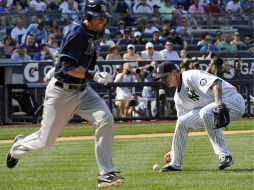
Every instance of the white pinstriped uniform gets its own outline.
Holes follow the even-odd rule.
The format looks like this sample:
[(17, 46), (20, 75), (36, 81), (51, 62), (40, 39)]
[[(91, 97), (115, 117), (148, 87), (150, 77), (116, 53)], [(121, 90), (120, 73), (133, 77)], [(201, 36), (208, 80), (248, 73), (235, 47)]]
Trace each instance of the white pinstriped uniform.
[(224, 141), (223, 133), (221, 129), (214, 129), (214, 115), (212, 111), (214, 111), (215, 105), (214, 101), (215, 101), (213, 92), (211, 88), (212, 84), (218, 79), (222, 80), (222, 102), (227, 105), (230, 110), (230, 121), (237, 119), (241, 117), (245, 111), (245, 103), (243, 97), (237, 92), (236, 88), (227, 82), (221, 79), (204, 71), (198, 70), (190, 70), (182, 73), (182, 84), (176, 91), (174, 98), (178, 118), (176, 124), (175, 133), (172, 144), (171, 153), (172, 161), (168, 164), (175, 168), (182, 169), (184, 149), (187, 141), (189, 127), (195, 130), (205, 126), (209, 138), (214, 150), (215, 154), (220, 158), (231, 154)]

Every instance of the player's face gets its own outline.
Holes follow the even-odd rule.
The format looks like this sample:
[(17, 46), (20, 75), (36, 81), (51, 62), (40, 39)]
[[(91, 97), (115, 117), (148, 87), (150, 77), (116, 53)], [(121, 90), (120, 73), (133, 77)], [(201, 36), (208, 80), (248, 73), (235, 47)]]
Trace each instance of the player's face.
[(103, 29), (107, 22), (107, 17), (94, 17), (94, 15), (89, 23), (89, 29), (95, 31), (99, 31)]
[(165, 85), (168, 87), (178, 86), (178, 75), (177, 71), (173, 70), (172, 72), (168, 73), (169, 74), (162, 78), (162, 79)]

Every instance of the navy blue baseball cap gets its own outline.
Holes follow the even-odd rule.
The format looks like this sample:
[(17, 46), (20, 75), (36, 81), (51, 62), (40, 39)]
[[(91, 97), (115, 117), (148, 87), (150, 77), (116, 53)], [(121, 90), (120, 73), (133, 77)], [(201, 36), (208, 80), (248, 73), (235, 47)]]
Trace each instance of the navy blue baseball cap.
[(178, 70), (174, 63), (168, 61), (164, 61), (166, 62), (163, 62), (158, 65), (156, 77), (155, 78), (157, 79), (165, 77), (165, 76), (173, 70)]

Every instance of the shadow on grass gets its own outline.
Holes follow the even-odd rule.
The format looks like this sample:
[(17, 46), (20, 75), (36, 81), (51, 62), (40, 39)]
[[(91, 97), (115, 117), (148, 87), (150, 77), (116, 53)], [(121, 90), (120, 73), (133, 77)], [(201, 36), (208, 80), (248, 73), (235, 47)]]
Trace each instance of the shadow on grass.
[(254, 168), (242, 168), (230, 169), (228, 168), (223, 170), (217, 169), (185, 169), (181, 171), (184, 172), (205, 172), (209, 171), (214, 172), (224, 172), (228, 173), (235, 172), (254, 172)]

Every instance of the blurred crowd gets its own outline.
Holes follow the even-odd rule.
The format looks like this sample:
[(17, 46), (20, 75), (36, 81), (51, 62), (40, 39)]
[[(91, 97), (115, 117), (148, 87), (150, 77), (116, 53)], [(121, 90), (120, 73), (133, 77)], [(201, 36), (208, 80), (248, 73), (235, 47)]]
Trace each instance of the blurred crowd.
[[(105, 29), (100, 34), (98, 44), (101, 53), (97, 60), (102, 61), (115, 61), (119, 60), (126, 63), (118, 66), (114, 82), (153, 82), (159, 60), (180, 60), (179, 68), (181, 72), (191, 69), (200, 69), (199, 60), (209, 60), (209, 64), (205, 70), (223, 78), (224, 73), (229, 73), (233, 66), (235, 75), (240, 70), (241, 59), (235, 61), (234, 65), (230, 65), (224, 59), (223, 52), (232, 52), (237, 58), (237, 52), (242, 50), (254, 53), (253, 34), (246, 33), (242, 34), (230, 24), (230, 17), (238, 17), (250, 23), (249, 16), (253, 14), (254, 0), (131, 0), (109, 0), (111, 12), (114, 16)], [(84, 14), (86, 0), (0, 0), (0, 32), (5, 31), (0, 43), (0, 58), (22, 61), (39, 60), (54, 61), (64, 33), (71, 22)], [(167, 101), (164, 89), (159, 89), (160, 110), (157, 110), (154, 87), (144, 86), (140, 94), (136, 93), (134, 88), (117, 87), (116, 92), (115, 112), (119, 117), (154, 116), (159, 112), (163, 116), (168, 116), (175, 111), (171, 101)], [(143, 67), (132, 66), (129, 61), (139, 61), (145, 60), (151, 63)], [(208, 17), (210, 24), (219, 27), (213, 27), (214, 30), (201, 30), (201, 25), (207, 22)], [(27, 13), (32, 14), (31, 18), (26, 18)], [(234, 32), (224, 32), (229, 30)], [(52, 15), (50, 17), (44, 15)]]

